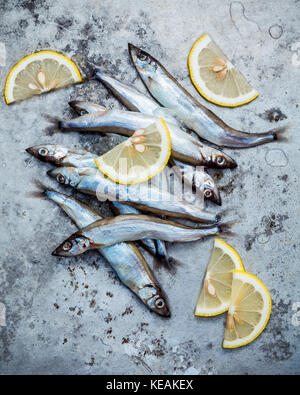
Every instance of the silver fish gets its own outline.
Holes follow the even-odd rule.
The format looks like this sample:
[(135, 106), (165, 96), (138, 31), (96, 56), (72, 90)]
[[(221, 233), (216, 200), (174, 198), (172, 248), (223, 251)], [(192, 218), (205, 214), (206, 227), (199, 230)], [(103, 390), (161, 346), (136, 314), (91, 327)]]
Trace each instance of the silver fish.
[[(143, 113), (147, 115), (152, 115), (156, 117), (163, 118), (165, 122), (174, 124), (182, 128), (182, 123), (174, 116), (176, 116), (175, 112), (166, 108), (160, 106), (159, 103), (154, 100), (150, 97), (142, 93), (133, 87), (125, 84), (115, 79), (104, 73), (99, 70), (97, 70), (93, 76), (102, 83), (107, 89), (111, 91), (118, 100), (130, 110), (135, 112), (139, 112)], [(87, 109), (87, 112), (95, 111), (96, 107)], [(76, 102), (71, 102), (70, 105), (74, 108)]]
[(142, 210), (178, 218), (183, 218), (198, 222), (209, 223), (214, 223), (218, 222), (219, 217), (212, 213), (200, 209), (196, 206), (189, 204), (183, 200), (171, 194), (165, 190), (160, 190), (155, 186), (151, 184), (151, 189), (147, 182), (129, 185), (117, 184), (105, 176), (98, 169), (92, 168), (59, 167), (48, 172), (48, 175), (56, 179), (59, 183), (70, 186), (82, 192), (96, 196), (101, 200), (109, 200), (113, 201), (117, 200), (135, 207)]
[(198, 194), (205, 199), (209, 200), (213, 202), (218, 205), (221, 205), (221, 198), (220, 193), (215, 182), (213, 178), (200, 167), (194, 167), (176, 160), (172, 160), (171, 162), (173, 166), (172, 168), (177, 175), (182, 178), (184, 182), (194, 189), (195, 189)]
[[(26, 151), (41, 161), (53, 163), (57, 166), (65, 166), (82, 168), (87, 167), (97, 168), (94, 159), (99, 156), (85, 150), (77, 149), (69, 149), (57, 144), (45, 144), (43, 145), (39, 145), (27, 148)], [(173, 160), (169, 163), (174, 166), (174, 170), (183, 178), (186, 185), (196, 189), (205, 200), (209, 200), (221, 206), (221, 200), (219, 192), (213, 179), (206, 173), (199, 168), (196, 168), (175, 160)], [(166, 185), (163, 182), (162, 187)], [(166, 175), (170, 177), (170, 173)]]
[[(137, 248), (134, 243), (128, 242), (122, 242), (117, 244), (99, 249), (99, 253), (108, 261), (120, 279), (122, 283), (126, 285), (132, 292), (136, 294), (149, 309), (162, 316), (166, 317), (170, 317), (170, 311), (164, 294), (159, 284), (151, 270)], [(83, 203), (61, 193), (51, 190), (46, 189), (43, 193), (47, 198), (57, 203), (73, 221), (79, 229), (87, 226), (102, 218), (100, 215)]]
[[(144, 248), (148, 250), (151, 254), (159, 259), (168, 266), (171, 267), (171, 261), (168, 254), (165, 242), (160, 240), (151, 239), (143, 239), (139, 241)], [(116, 215), (131, 214), (135, 214), (137, 215), (142, 213), (135, 208), (119, 202), (113, 201), (112, 200), (111, 205), (112, 209)]]
[[(154, 123), (157, 119), (157, 117), (136, 112), (126, 111), (115, 109), (103, 109), (103, 110), (86, 114), (68, 121), (59, 121), (57, 127), (62, 130), (75, 130), (83, 132), (92, 132), (117, 133), (126, 136), (131, 136), (135, 130), (146, 127)], [(223, 169), (224, 168), (234, 168), (237, 166), (235, 161), (223, 152), (215, 148), (203, 144), (181, 129), (176, 125), (169, 122), (167, 124), (171, 136), (172, 156), (181, 161), (194, 165), (204, 166)]]
[(217, 235), (221, 233), (228, 233), (231, 226), (227, 224), (221, 225), (215, 225), (199, 228), (195, 228), (179, 224), (169, 220), (165, 220), (150, 216), (129, 214), (130, 215), (121, 215), (116, 217), (99, 220), (75, 233), (63, 242), (52, 254), (59, 256), (73, 256), (81, 254), (86, 251), (111, 245), (121, 242), (139, 240), (145, 238), (151, 238), (163, 240), (171, 242), (187, 242), (201, 239), (206, 236)]
[(96, 168), (96, 162), (93, 160), (99, 156), (88, 151), (80, 149), (70, 149), (58, 144), (44, 144), (27, 148), (26, 151), (38, 159), (42, 161), (52, 163), (58, 166), (63, 166), (86, 167), (92, 167)]
[(276, 129), (263, 133), (247, 133), (231, 128), (211, 111), (194, 99), (156, 59), (146, 52), (138, 48), (131, 44), (128, 44), (130, 56), (139, 74), (152, 96), (163, 106), (176, 112), (177, 116), (184, 122), (187, 127), (195, 131), (200, 137), (221, 147), (236, 148), (243, 148), (255, 146), (266, 143), (271, 142), (280, 138), (286, 127)]

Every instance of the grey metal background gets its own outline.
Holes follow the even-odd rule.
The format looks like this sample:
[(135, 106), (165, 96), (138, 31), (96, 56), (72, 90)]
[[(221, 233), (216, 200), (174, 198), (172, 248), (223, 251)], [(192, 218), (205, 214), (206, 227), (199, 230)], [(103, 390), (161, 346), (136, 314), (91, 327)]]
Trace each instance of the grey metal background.
[[(6, 46), (6, 63), (0, 66), (0, 86), (2, 92), (8, 71), (22, 57), (37, 50), (48, 49), (60, 51), (73, 58), (86, 73), (90, 70), (88, 65), (97, 66), (118, 78), (144, 89), (128, 57), (127, 43), (131, 42), (148, 50), (198, 99), (234, 127), (254, 132), (264, 131), (287, 122), (291, 124), (287, 142), (231, 152), (240, 166), (234, 171), (215, 172), (222, 191), (223, 209), (231, 209), (226, 216), (232, 218), (232, 209), (240, 221), (235, 227), (237, 235), (229, 241), (240, 254), (247, 270), (260, 278), (270, 290), (274, 304), (270, 321), (262, 335), (250, 345), (236, 350), (223, 350), (221, 346), (226, 315), (210, 319), (193, 317), (194, 305), (213, 243), (213, 239), (187, 244), (169, 246), (170, 255), (182, 262), (174, 276), (162, 269), (156, 274), (168, 295), (172, 314), (171, 319), (165, 320), (151, 313), (126, 289), (121, 285), (108, 265), (94, 252), (76, 258), (63, 260), (51, 256), (51, 251), (75, 228), (67, 217), (51, 202), (30, 198), (26, 195), (35, 188), (32, 180), (37, 179), (56, 186), (46, 175), (47, 167), (24, 152), (26, 147), (45, 142), (55, 142), (70, 146), (84, 147), (100, 153), (115, 145), (119, 137), (83, 136), (75, 133), (48, 135), (44, 132), (48, 122), (41, 115), (45, 113), (66, 118), (73, 116), (68, 108), (69, 99), (83, 98), (109, 105), (119, 105), (99, 84), (92, 82), (39, 97), (8, 108), (0, 98), (0, 199), (1, 203), (0, 240), (0, 299), (7, 307), (7, 327), (0, 327), (0, 373), (127, 374), (163, 374), (168, 373), (225, 374), (283, 374), (300, 372), (300, 326), (293, 326), (293, 304), (300, 301), (299, 273), (299, 94), (300, 70), (294, 45), (299, 41), (300, 1), (247, 1), (243, 2), (179, 0), (174, 1), (134, 0), (4, 1), (0, 0), (0, 40)], [(187, 56), (194, 41), (207, 31), (260, 92), (260, 97), (247, 106), (235, 109), (221, 108), (205, 102), (191, 85), (187, 67)], [(273, 109), (280, 111), (282, 120), (271, 123), (268, 116)]]

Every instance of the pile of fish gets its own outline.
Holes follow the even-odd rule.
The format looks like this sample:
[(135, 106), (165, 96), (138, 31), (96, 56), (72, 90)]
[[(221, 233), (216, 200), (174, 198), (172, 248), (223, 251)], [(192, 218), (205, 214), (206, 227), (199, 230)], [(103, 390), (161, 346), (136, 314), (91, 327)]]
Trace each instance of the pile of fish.
[[(164, 317), (170, 316), (170, 310), (165, 296), (152, 271), (137, 246), (141, 246), (170, 268), (174, 262), (168, 255), (165, 242), (185, 242), (197, 240), (209, 235), (230, 234), (231, 223), (220, 223), (220, 216), (207, 211), (199, 204), (190, 202), (155, 183), (151, 184), (151, 198), (149, 198), (149, 183), (125, 185), (116, 184), (99, 171), (95, 163), (96, 154), (80, 149), (71, 149), (55, 144), (47, 144), (28, 148), (27, 152), (45, 162), (49, 162), (58, 167), (48, 171), (48, 175), (59, 183), (73, 188), (83, 193), (95, 196), (101, 201), (109, 200), (115, 217), (104, 218), (85, 204), (60, 192), (44, 188), (42, 195), (58, 204), (73, 221), (79, 230), (69, 237), (54, 250), (53, 255), (65, 257), (74, 256), (95, 248), (110, 264), (122, 282), (151, 310)], [(198, 102), (181, 86), (159, 62), (143, 50), (129, 44), (129, 53), (137, 71), (152, 97), (146, 95), (99, 71), (95, 72), (94, 79), (98, 80), (118, 98), (129, 111), (114, 109), (107, 109), (100, 105), (88, 102), (71, 101), (69, 104), (80, 116), (68, 121), (57, 121), (56, 127), (62, 131), (69, 131), (115, 133), (125, 136), (131, 136), (135, 130), (147, 127), (161, 116), (167, 123), (171, 137), (172, 152), (169, 165), (175, 170), (165, 177), (176, 178), (193, 192), (221, 206), (221, 198), (214, 180), (200, 166), (219, 169), (236, 168), (237, 164), (232, 158), (217, 147), (238, 148), (251, 147), (280, 139), (286, 128), (280, 128), (264, 133), (248, 133), (236, 130), (227, 125), (212, 112)], [(201, 139), (193, 137), (190, 131), (195, 132)], [(183, 224), (181, 220), (189, 220), (188, 224)]]

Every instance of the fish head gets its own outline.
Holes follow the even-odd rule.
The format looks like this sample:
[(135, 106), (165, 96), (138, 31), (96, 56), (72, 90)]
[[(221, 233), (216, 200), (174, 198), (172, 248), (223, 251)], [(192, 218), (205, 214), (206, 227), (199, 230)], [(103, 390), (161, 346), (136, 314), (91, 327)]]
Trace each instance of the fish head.
[(80, 172), (79, 174), (79, 169), (72, 167), (60, 167), (51, 170), (46, 173), (50, 176), (50, 177), (55, 178), (58, 183), (75, 187), (78, 185), (81, 179)]
[(145, 84), (148, 85), (149, 79), (150, 78), (152, 78), (156, 71), (158, 67), (158, 61), (149, 54), (143, 50), (140, 49), (132, 44), (129, 43), (128, 46), (129, 51), (132, 61), (137, 69)]
[(160, 291), (159, 293), (152, 298), (148, 303), (150, 309), (160, 315), (164, 317), (170, 317), (170, 311), (167, 302), (165, 298)]
[(195, 176), (193, 180), (194, 188), (195, 186), (196, 191), (200, 191), (205, 200), (209, 200), (218, 205), (221, 205), (221, 198), (220, 193), (215, 182), (212, 177), (208, 174), (203, 172), (199, 173), (197, 173), (197, 177)]
[(52, 255), (56, 256), (60, 256), (67, 257), (78, 255), (83, 253), (91, 248), (91, 244), (90, 240), (86, 237), (82, 235), (78, 234), (78, 232), (71, 236), (55, 249), (52, 253)]
[(224, 153), (224, 152), (217, 149), (211, 148), (209, 148), (209, 154), (205, 156), (206, 166), (209, 167), (221, 169), (225, 169), (228, 168), (233, 169), (237, 167), (237, 164), (235, 160), (228, 155)]
[(61, 164), (62, 160), (68, 155), (69, 151), (68, 149), (62, 146), (55, 144), (46, 144), (44, 145), (38, 145), (27, 148), (26, 151), (38, 159), (45, 162), (50, 162), (57, 165)]
[(154, 283), (155, 284), (148, 284), (139, 290), (139, 294), (140, 298), (144, 301), (150, 310), (153, 311), (159, 315), (165, 317), (170, 317), (170, 311), (165, 297), (159, 285)]
[(107, 110), (106, 108), (102, 106), (91, 102), (79, 101), (70, 101), (69, 103), (70, 107), (74, 109), (80, 116), (93, 112), (107, 112)]

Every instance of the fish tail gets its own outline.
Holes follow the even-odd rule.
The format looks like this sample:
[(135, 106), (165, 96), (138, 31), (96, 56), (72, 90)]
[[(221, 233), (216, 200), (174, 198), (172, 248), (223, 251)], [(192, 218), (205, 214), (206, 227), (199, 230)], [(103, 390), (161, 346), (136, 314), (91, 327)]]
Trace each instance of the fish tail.
[(34, 180), (34, 184), (37, 190), (35, 191), (29, 192), (24, 196), (29, 197), (42, 198), (42, 199), (46, 198), (46, 196), (45, 194), (47, 190), (51, 190), (51, 188), (46, 187), (43, 183), (38, 180)]
[(271, 134), (273, 134), (274, 138), (274, 141), (287, 141), (287, 137), (284, 135), (288, 129), (289, 129), (290, 125), (288, 125), (274, 129), (268, 132)]
[(181, 263), (180, 261), (172, 257), (168, 257), (168, 267), (169, 271), (173, 274), (175, 274), (175, 273), (177, 269), (177, 265), (178, 267)]
[(252, 133), (251, 136), (258, 137), (258, 138), (262, 137), (262, 138), (270, 136), (272, 136), (274, 141), (285, 141), (287, 137), (283, 136), (282, 136), (287, 130), (290, 126), (291, 125), (286, 125), (284, 126), (272, 129), (266, 132), (260, 133)]
[(229, 222), (219, 224), (218, 227), (219, 231), (218, 234), (220, 234), (223, 236), (234, 236), (237, 234), (231, 231), (231, 230), (234, 225), (238, 222), (238, 220), (234, 220), (232, 221), (227, 221)]
[(175, 259), (160, 255), (156, 254), (154, 258), (154, 268), (155, 270), (159, 270), (163, 267), (173, 274), (176, 272), (176, 261)]
[(59, 132), (62, 128), (62, 120), (56, 117), (51, 116), (48, 114), (42, 114), (42, 115), (50, 124), (45, 130), (46, 134), (51, 136), (52, 135), (55, 133)]

